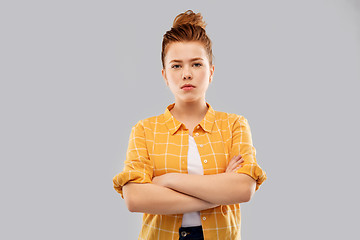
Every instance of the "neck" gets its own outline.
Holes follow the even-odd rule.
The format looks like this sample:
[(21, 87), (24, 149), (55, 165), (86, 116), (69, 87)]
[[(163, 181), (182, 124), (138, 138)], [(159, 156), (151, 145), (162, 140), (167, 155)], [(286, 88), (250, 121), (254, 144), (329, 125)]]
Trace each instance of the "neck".
[(194, 102), (186, 102), (176, 101), (174, 106), (171, 112), (182, 118), (203, 118), (205, 115), (208, 109), (205, 99), (202, 99), (202, 100)]

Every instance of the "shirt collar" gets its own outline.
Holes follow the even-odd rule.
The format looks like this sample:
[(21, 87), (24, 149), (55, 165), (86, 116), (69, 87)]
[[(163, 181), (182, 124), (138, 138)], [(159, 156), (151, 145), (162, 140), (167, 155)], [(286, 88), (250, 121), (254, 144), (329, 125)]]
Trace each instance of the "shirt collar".
[[(178, 130), (183, 123), (179, 121), (171, 114), (170, 110), (174, 107), (175, 103), (171, 103), (173, 104), (168, 105), (164, 113), (164, 117), (165, 123), (167, 127), (172, 135)], [(208, 110), (204, 118), (199, 124), (203, 129), (205, 131), (211, 133), (215, 120), (215, 111), (212, 107), (207, 101), (206, 104), (208, 106)]]

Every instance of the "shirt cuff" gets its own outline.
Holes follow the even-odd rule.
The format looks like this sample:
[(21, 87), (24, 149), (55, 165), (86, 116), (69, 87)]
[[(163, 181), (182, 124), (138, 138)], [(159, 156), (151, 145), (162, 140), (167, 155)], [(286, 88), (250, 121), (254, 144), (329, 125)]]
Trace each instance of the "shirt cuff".
[(267, 178), (265, 171), (263, 171), (257, 163), (246, 163), (235, 172), (240, 173), (246, 174), (253, 178), (256, 182), (256, 191), (258, 190), (260, 186)]
[(127, 183), (129, 182), (138, 183), (150, 183), (152, 182), (150, 178), (146, 173), (139, 171), (134, 170), (130, 170), (128, 171), (124, 171), (116, 175), (113, 179), (114, 188), (119, 194), (120, 192), (121, 197), (124, 199), (122, 187)]

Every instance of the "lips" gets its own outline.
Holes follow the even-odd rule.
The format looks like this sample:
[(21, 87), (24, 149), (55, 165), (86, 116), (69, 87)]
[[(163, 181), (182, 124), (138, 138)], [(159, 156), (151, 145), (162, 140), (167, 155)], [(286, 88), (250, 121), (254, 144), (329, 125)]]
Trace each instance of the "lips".
[(194, 88), (196, 87), (190, 84), (186, 84), (184, 85), (180, 88), (189, 87), (194, 87)]

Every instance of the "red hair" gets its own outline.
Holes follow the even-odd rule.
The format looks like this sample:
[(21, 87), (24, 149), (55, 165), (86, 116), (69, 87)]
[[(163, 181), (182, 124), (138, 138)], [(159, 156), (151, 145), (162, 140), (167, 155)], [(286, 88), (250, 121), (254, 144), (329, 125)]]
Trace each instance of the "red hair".
[(167, 48), (171, 43), (176, 42), (182, 42), (197, 41), (203, 44), (207, 54), (209, 61), (211, 67), (213, 55), (212, 52), (212, 43), (210, 39), (207, 35), (205, 30), (206, 24), (203, 20), (200, 12), (196, 14), (191, 10), (187, 10), (187, 11), (176, 16), (173, 23), (173, 27), (168, 31), (164, 34), (162, 44), (162, 51), (161, 55), (162, 65), (165, 69), (165, 64), (164, 62), (166, 54)]

